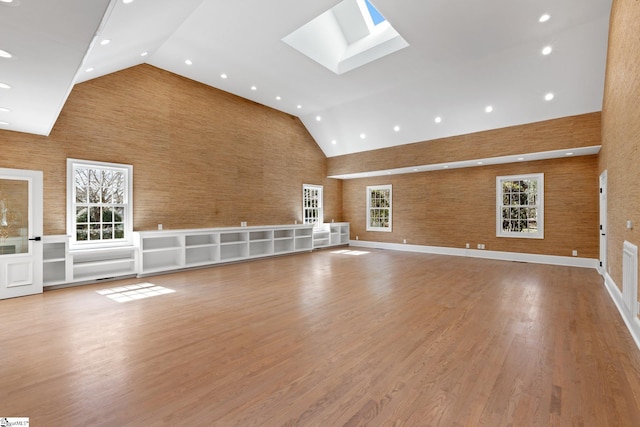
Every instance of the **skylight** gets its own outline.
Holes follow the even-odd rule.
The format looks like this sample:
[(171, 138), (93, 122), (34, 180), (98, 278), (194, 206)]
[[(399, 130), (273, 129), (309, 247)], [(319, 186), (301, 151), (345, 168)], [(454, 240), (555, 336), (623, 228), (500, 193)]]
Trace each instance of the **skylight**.
[(364, 1), (366, 5), (370, 16), (375, 26), (387, 20), (382, 15), (369, 0), (364, 0)]
[(301, 27), (282, 39), (285, 43), (337, 74), (341, 74), (365, 65), (408, 46), (408, 44), (375, 7), (367, 0), (344, 0), (335, 6)]

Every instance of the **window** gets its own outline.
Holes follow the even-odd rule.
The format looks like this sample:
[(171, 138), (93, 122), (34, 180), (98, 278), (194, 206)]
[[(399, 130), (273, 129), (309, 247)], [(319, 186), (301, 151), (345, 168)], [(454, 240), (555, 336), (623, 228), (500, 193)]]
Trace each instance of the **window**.
[(529, 175), (497, 177), (497, 237), (544, 238), (544, 226), (543, 195), (544, 185), (543, 174), (533, 174)]
[(367, 9), (374, 25), (377, 25), (381, 23), (386, 21), (386, 19), (375, 7), (369, 0), (364, 0)]
[(67, 210), (67, 232), (71, 237), (71, 245), (127, 245), (133, 243), (132, 232), (132, 166), (81, 160), (67, 159)]
[(392, 232), (392, 185), (382, 185), (380, 186), (367, 186), (367, 222), (366, 231), (381, 231)]
[(303, 187), (303, 224), (316, 224), (318, 225), (323, 223), (323, 186), (304, 184)]

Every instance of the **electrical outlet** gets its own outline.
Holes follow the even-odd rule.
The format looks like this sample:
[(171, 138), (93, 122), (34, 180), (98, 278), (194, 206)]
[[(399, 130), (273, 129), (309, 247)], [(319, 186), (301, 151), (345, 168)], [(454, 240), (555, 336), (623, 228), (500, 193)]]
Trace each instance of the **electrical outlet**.
[(466, 243), (466, 248), (469, 249), (470, 247), (470, 243)]
[(573, 250), (572, 252), (572, 256), (576, 257), (578, 256), (578, 252), (577, 250)]
[(407, 242), (407, 240), (405, 239), (403, 239), (403, 244), (406, 244)]
[(356, 236), (356, 240), (359, 240), (359, 236), (357, 234)]
[(158, 230), (163, 230), (163, 225), (162, 224), (158, 224)]
[(477, 244), (477, 249), (482, 249), (482, 244)]

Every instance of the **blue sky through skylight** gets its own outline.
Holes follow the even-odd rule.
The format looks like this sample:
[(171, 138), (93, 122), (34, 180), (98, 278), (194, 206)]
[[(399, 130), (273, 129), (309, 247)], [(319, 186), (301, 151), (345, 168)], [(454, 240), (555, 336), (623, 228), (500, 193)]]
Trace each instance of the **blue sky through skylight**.
[(365, 3), (374, 24), (374, 25), (378, 25), (386, 20), (382, 14), (373, 6), (369, 0), (365, 0)]

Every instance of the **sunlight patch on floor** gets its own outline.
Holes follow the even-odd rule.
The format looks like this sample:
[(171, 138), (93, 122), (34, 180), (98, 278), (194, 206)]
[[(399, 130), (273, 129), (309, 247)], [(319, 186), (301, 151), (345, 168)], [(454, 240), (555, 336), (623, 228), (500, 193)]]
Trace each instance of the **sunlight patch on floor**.
[(167, 294), (176, 292), (174, 290), (149, 283), (141, 283), (139, 284), (122, 286), (114, 288), (104, 289), (96, 291), (98, 294), (103, 295), (113, 300), (121, 303), (136, 300)]
[(350, 250), (344, 249), (346, 250), (339, 250), (330, 252), (336, 254), (340, 254), (356, 256), (367, 254), (369, 253), (368, 251)]

